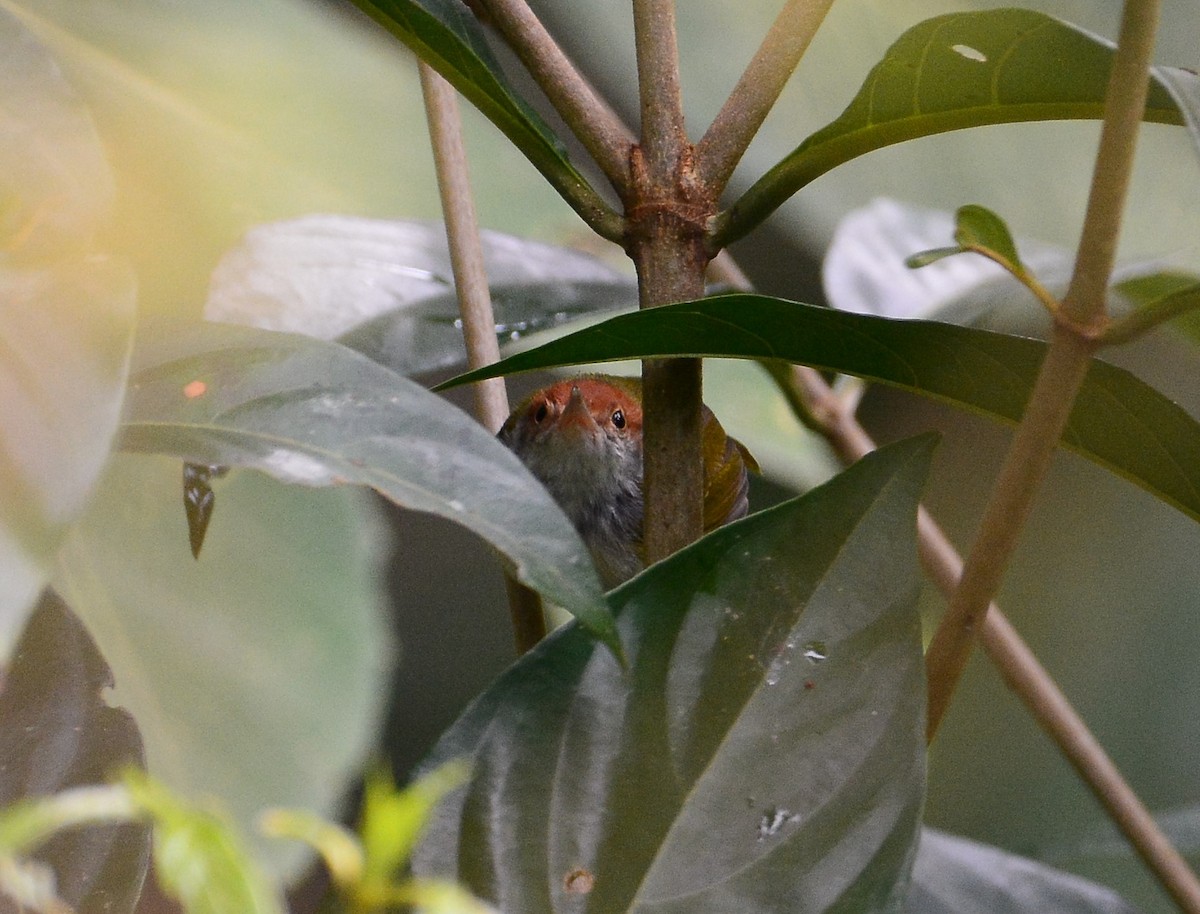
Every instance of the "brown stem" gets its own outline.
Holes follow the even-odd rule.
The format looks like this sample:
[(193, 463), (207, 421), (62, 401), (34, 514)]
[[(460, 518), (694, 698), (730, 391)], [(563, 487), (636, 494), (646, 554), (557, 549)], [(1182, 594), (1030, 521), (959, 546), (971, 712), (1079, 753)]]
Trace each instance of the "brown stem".
[(634, 21), (641, 115), (641, 147), (647, 171), (651, 179), (664, 185), (674, 181), (683, 151), (687, 143), (680, 86), (674, 0), (633, 0)]
[(1056, 328), (1023, 418), (999, 474), (966, 562), (963, 577), (951, 600), (927, 651), (926, 662), (929, 693), (927, 733), (932, 741), (968, 660), (976, 631), (1000, 585), (1037, 492), (1057, 448), (1078, 391), (1087, 372), (1095, 344), (1061, 327)]
[[(473, 369), (499, 360), (499, 350), (476, 213), (470, 187), (466, 156), (455, 90), (431, 68), (422, 62), (419, 69), (430, 132), (452, 266), (464, 329), (469, 366)], [(543, 608), (537, 594), (515, 581), (506, 578), (517, 652), (524, 653), (546, 634)], [(508, 415), (509, 407), (503, 379), (496, 378), (473, 385), (478, 420), (491, 432), (497, 432)]]
[(1134, 153), (1148, 93), (1149, 71), (1159, 19), (1161, 0), (1125, 0), (1118, 44), (1110, 74), (1098, 151), (1072, 279), (1062, 305), (1063, 317), (1080, 327), (1103, 330), (1107, 289), (1114, 264), (1122, 217), (1132, 171)]
[(1001, 583), (1036, 493), (1058, 444), (1105, 321), (1105, 293), (1111, 271), (1148, 83), (1148, 70), (1158, 18), (1159, 0), (1126, 0), (1120, 37), (1107, 92), (1101, 142), (1073, 277), (1033, 393), (1001, 471), (965, 565), (963, 577), (932, 640), (926, 660), (929, 695), (928, 737), (934, 737), (969, 657), (975, 633)]
[[(692, 151), (685, 132), (679, 79), (674, 0), (633, 0), (641, 111), (641, 143), (631, 155), (631, 193), (626, 199), (626, 247), (638, 270), (640, 306), (644, 308), (703, 296), (707, 258), (702, 235), (714, 205), (696, 184)], [(702, 366), (698, 359), (651, 360), (643, 363), (644, 541), (647, 562), (659, 561), (698, 538), (703, 529), (701, 439)]]
[(725, 187), (735, 168), (795, 69), (832, 4), (834, 0), (787, 0), (757, 52), (706, 133), (697, 146), (698, 171), (702, 179), (719, 194)]
[[(666, 557), (699, 537), (703, 528), (703, 476), (700, 447), (702, 383), (700, 359), (645, 360), (642, 365), (644, 424), (643, 450), (645, 515), (643, 536), (648, 564)], [(642, 224), (649, 234), (631, 247), (639, 277), (641, 307), (700, 297), (704, 294), (703, 272), (706, 261), (696, 232), (687, 233), (676, 221), (665, 215)]]
[(514, 51), (542, 89), (547, 98), (622, 197), (626, 194), (629, 184), (629, 157), (635, 136), (574, 66), (524, 0), (484, 0), (484, 4)]

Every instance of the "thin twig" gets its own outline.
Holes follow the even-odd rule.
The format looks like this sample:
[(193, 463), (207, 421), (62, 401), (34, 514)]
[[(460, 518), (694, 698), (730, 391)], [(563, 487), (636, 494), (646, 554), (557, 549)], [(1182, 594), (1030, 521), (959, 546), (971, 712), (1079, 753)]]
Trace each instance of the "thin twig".
[(657, 181), (673, 181), (686, 141), (679, 72), (674, 0), (633, 0), (633, 6), (641, 117), (641, 145), (650, 179)]
[[(1071, 763), (1166, 890), (1190, 914), (1200, 913), (1200, 883), (1047, 671), (994, 603), (990, 603), (981, 630), (981, 644), (1007, 683)], [(799, 418), (824, 436), (844, 463), (853, 463), (877, 447), (856, 418), (854, 404), (843, 401), (816, 370), (803, 366), (790, 366), (790, 375), (770, 370)], [(962, 576), (962, 560), (934, 519), (922, 506), (918, 512), (918, 541), (923, 568), (940, 592), (948, 598), (957, 588)], [(711, 264), (713, 274), (733, 286), (750, 292), (750, 282), (726, 253)]]
[(1107, 93), (1101, 143), (1073, 278), (1027, 409), (1012, 442), (965, 565), (963, 577), (932, 640), (926, 659), (929, 698), (928, 736), (933, 739), (969, 657), (976, 631), (1001, 583), (1034, 498), (1060, 440), (1096, 346), (1095, 339), (1105, 320), (1105, 292), (1112, 268), (1119, 229), (1148, 83), (1148, 70), (1158, 18), (1159, 0), (1126, 0), (1120, 36)]
[(788, 0), (750, 63), (696, 149), (697, 165), (701, 179), (717, 191), (724, 188), (745, 151), (778, 98), (831, 7), (833, 0)]
[[(473, 369), (499, 360), (499, 350), (476, 213), (471, 192), (456, 91), (429, 66), (421, 61), (419, 69), (430, 132), (452, 266), (464, 329), (469, 366)], [(546, 634), (543, 610), (537, 595), (511, 578), (507, 584), (516, 648), (523, 654)], [(510, 412), (503, 379), (498, 378), (473, 384), (478, 420), (491, 432), (497, 432)]]
[(538, 84), (550, 102), (619, 193), (624, 197), (629, 187), (629, 156), (635, 137), (621, 119), (574, 66), (524, 0), (486, 0), (484, 4), (512, 48)]

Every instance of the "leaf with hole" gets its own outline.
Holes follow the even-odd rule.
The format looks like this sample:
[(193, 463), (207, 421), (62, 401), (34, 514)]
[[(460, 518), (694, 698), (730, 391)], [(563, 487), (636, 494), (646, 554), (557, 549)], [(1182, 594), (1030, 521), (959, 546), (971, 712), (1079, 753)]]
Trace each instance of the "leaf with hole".
[[(1021, 418), (1047, 346), (1040, 341), (929, 321), (899, 320), (843, 312), (762, 296), (738, 294), (670, 305), (616, 317), (450, 381), (447, 385), (550, 366), (629, 359), (686, 356), (721, 358), (779, 359), (853, 375), (907, 389), (1013, 424)], [(1200, 422), (1127, 371), (1094, 359), (1064, 433), (1063, 445), (1126, 478), (1195, 519), (1200, 519)]]
[(405, 378), (338, 344), (248, 328), (205, 324), (165, 332), (149, 340), (134, 378), (120, 444), (127, 451), (173, 455), (191, 463), (256, 468), (286, 482), (315, 486), (350, 484), (370, 486), (399, 505), (449, 518), (480, 535), (510, 560), (519, 579), (580, 618), (594, 633), (613, 644), (612, 620), (586, 549), (567, 518), (514, 454), (463, 412)]
[(919, 619), (916, 611), (915, 512), (932, 450), (932, 435), (882, 449), (809, 494), (725, 527), (629, 581), (611, 595), (630, 669), (623, 670), (576, 626), (566, 626), (520, 660), (474, 703), (438, 744), (430, 764), (464, 756), (472, 763), (471, 780), (440, 807), (413, 860), (417, 875), (457, 879), (501, 910), (614, 912), (859, 911), (894, 900), (906, 880), (924, 791), (923, 678)]
[[(887, 51), (841, 116), (812, 135), (753, 185), (722, 218), (717, 241), (723, 245), (740, 238), (797, 191), (831, 169), (854, 158), (896, 143), (970, 127), (1015, 122), (1094, 118), (1101, 115), (1113, 55), (1110, 43), (1044, 14), (1022, 8), (951, 13), (926, 20), (905, 32)], [(1183, 114), (1160, 74), (1155, 73), (1144, 116), (1150, 122), (1182, 124)], [(1174, 92), (1197, 91), (1198, 78), (1182, 71), (1173, 71)]]

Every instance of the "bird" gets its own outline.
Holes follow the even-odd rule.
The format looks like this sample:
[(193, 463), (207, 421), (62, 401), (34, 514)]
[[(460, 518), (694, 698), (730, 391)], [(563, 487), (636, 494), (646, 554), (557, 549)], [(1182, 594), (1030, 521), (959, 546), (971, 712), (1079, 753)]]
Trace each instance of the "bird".
[[(586, 544), (605, 588), (613, 588), (644, 569), (643, 526), (643, 415), (641, 380), (602, 374), (590, 374), (561, 380), (530, 395), (514, 409), (496, 436), (517, 455), (563, 510)], [(705, 533), (744, 516), (748, 513), (749, 470), (758, 473), (758, 465), (744, 445), (727, 435), (710, 408), (703, 406), (701, 447), (704, 464), (703, 528)]]

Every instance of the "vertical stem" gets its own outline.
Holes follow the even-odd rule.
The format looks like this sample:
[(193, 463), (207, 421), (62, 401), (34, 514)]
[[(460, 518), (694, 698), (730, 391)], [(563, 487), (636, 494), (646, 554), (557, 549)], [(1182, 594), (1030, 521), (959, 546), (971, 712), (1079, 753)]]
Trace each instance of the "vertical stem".
[(1127, 196), (1136, 144), (1148, 93), (1149, 72), (1160, 15), (1160, 0), (1125, 0), (1118, 45), (1110, 75), (1103, 123), (1087, 207), (1071, 283), (1063, 303), (1063, 313), (1067, 320), (1084, 327), (1103, 321), (1107, 289), (1115, 258), (1124, 206)]
[[(703, 296), (704, 271), (708, 258), (702, 242), (704, 221), (712, 202), (697, 197), (691, 148), (685, 131), (679, 75), (674, 0), (633, 0), (633, 7), (641, 109), (641, 144), (631, 156), (631, 192), (626, 199), (628, 224), (627, 247), (638, 271), (640, 305), (644, 308)], [(643, 361), (643, 395), (644, 543), (647, 562), (659, 561), (698, 538), (703, 530), (701, 431), (702, 372), (700, 359)]]
[(1149, 66), (1158, 19), (1159, 0), (1125, 0), (1120, 37), (1107, 92), (1101, 142), (1072, 282), (1029, 404), (1000, 473), (963, 572), (962, 579), (933, 638), (926, 658), (929, 698), (927, 738), (933, 739), (968, 659), (976, 631), (1000, 585), (1035, 495), (1060, 439), (1095, 346), (1094, 338), (1106, 319), (1105, 298), (1147, 90)]
[[(463, 324), (469, 365), (473, 369), (499, 360), (499, 350), (476, 213), (470, 187), (466, 157), (455, 90), (429, 66), (421, 61), (419, 71), (429, 125), (453, 271)], [(547, 634), (543, 610), (538, 594), (505, 576), (516, 647), (523, 654)], [(503, 379), (496, 378), (473, 385), (477, 418), (492, 433), (498, 431), (508, 415), (509, 407)]]
[(633, 0), (633, 6), (641, 117), (641, 145), (649, 176), (656, 181), (673, 181), (686, 140), (679, 73), (674, 0)]
[[(462, 318), (469, 365), (471, 369), (499, 361), (499, 348), (469, 175), (456, 92), (446, 81), (424, 62), (419, 62), (419, 73), (434, 152), (437, 179), (444, 217), (453, 275)], [(503, 379), (497, 378), (472, 385), (479, 421), (493, 433), (497, 432), (510, 411)]]

